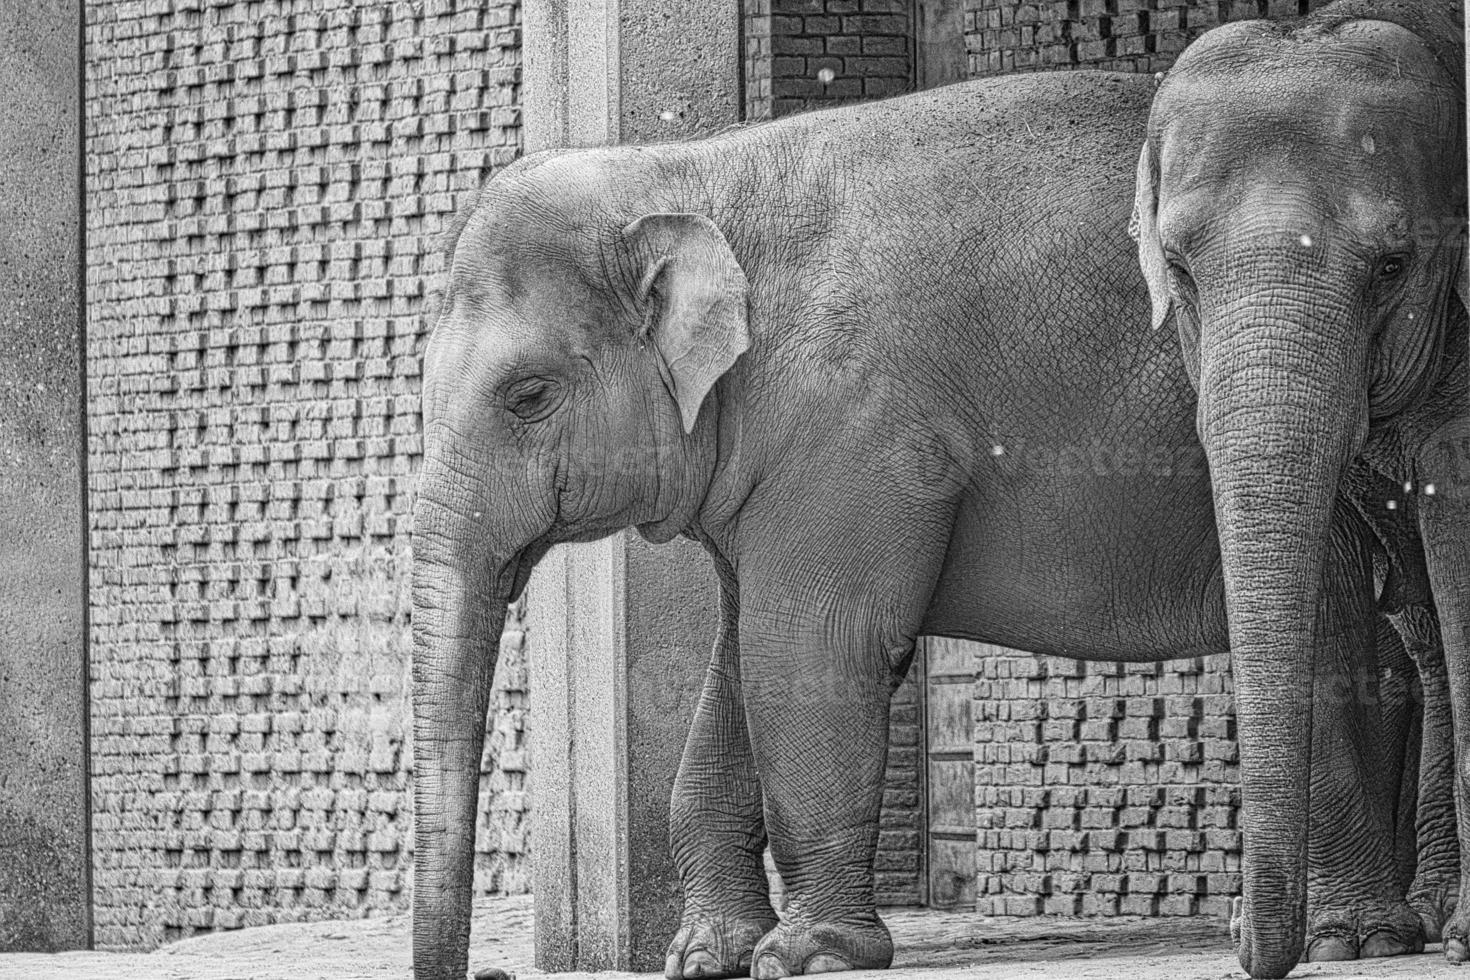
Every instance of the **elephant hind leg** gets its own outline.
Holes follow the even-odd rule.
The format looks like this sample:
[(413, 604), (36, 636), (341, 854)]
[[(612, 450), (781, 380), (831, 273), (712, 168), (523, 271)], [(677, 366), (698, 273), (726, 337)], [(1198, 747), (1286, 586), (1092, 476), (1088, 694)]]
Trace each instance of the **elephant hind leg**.
[(1436, 612), (1420, 506), (1436, 502), (1429, 495), (1408, 499), (1390, 511), (1385, 500), (1400, 498), (1397, 480), (1387, 482), (1368, 471), (1359, 471), (1355, 500), (1383, 549), (1375, 565), (1382, 586), (1379, 607), (1392, 631), (1380, 623), (1378, 648), (1385, 737), (1385, 772), (1402, 757), (1394, 822), (1396, 861), (1411, 906), (1421, 917), (1427, 942), (1441, 942), (1442, 928), (1452, 912), (1459, 889), (1460, 865), (1456, 823), (1453, 724), (1444, 640)]
[[(1470, 404), (1470, 392), (1461, 386), (1451, 393), (1445, 416), (1450, 420), (1423, 444), (1417, 466), (1421, 480), (1434, 482), (1437, 492), (1421, 497), (1419, 520), (1440, 629), (1449, 694), (1454, 763), (1451, 768), (1460, 852), (1470, 847), (1470, 531)], [(1442, 929), (1445, 957), (1460, 964), (1470, 959), (1470, 903), (1460, 903)], [(1465, 874), (1470, 868), (1470, 862), (1461, 861), (1461, 896), (1470, 890)]]
[(1392, 809), (1394, 863), (1399, 885), (1405, 892), (1412, 886), (1417, 866), (1417, 816), (1420, 787), (1419, 774), (1422, 736), (1421, 689), (1415, 664), (1392, 617), (1383, 615), (1379, 621), (1377, 641), (1380, 710), (1384, 735), (1383, 781)]
[(668, 980), (700, 980), (748, 975), (755, 946), (778, 922), (770, 903), (762, 852), (766, 841), (760, 787), (747, 731), (741, 689), (738, 634), (738, 588), (726, 569), (722, 569), (722, 624), (674, 788), (670, 826), (671, 848), (686, 898), (680, 926), (669, 947), (664, 968)]
[(1417, 914), (1406, 903), (1395, 863), (1395, 806), (1399, 793), (1397, 778), (1384, 779), (1402, 764), (1401, 748), (1386, 738), (1382, 702), (1384, 692), (1378, 655), (1380, 614), (1373, 597), (1371, 552), (1352, 522), (1335, 530), (1335, 546), (1324, 577), (1324, 594), (1319, 615), (1322, 642), (1316, 667), (1312, 738), (1311, 833), (1309, 837), (1309, 916), (1306, 953), (1310, 961), (1348, 960), (1420, 952), (1424, 933)]
[(1427, 942), (1441, 942), (1443, 927), (1453, 913), (1459, 891), (1460, 857), (1454, 794), (1454, 746), (1449, 683), (1439, 625), (1434, 612), (1425, 605), (1406, 606), (1392, 617), (1416, 666), (1422, 695), (1422, 719), (1417, 747), (1417, 774), (1406, 771), (1404, 783), (1416, 787), (1413, 833), (1415, 868), (1407, 899), (1423, 921)]

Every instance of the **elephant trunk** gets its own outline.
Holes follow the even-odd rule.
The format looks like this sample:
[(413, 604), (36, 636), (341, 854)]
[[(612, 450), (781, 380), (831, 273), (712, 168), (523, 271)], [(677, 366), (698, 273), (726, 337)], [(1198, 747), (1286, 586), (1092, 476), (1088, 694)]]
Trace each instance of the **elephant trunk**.
[(1257, 295), (1240, 297), (1202, 331), (1199, 424), (1214, 487), (1232, 655), (1243, 793), (1244, 907), (1239, 952), (1242, 965), (1253, 978), (1283, 978), (1301, 958), (1305, 935), (1314, 655), (1320, 594), (1339, 481), (1360, 444), (1366, 417), (1360, 357), (1338, 338), (1349, 336), (1340, 303), (1301, 298), (1289, 303)]
[(481, 759), (493, 676), (516, 563), (483, 544), (481, 512), (475, 510), (485, 495), (463, 474), (471, 468), (446, 466), (431, 450), (418, 483), (413, 536), (414, 563), (412, 580), (415, 847), (413, 903), (413, 955), (415, 980), (462, 980), (466, 976), (470, 929), (474, 847)]

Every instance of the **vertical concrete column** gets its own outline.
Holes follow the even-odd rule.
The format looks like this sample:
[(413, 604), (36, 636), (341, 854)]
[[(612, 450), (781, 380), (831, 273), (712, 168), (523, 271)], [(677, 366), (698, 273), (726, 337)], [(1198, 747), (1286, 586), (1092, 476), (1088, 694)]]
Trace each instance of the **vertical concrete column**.
[[(678, 919), (680, 896), (667, 845), (670, 791), (710, 653), (717, 619), (717, 585), (708, 558), (698, 546), (683, 541), (655, 548), (630, 531), (596, 543), (556, 549), (535, 573), (528, 594), (532, 711), (533, 858), (535, 871), (537, 967), (546, 970), (658, 970)], [(534, 0), (524, 7), (523, 108), (527, 152), (554, 147), (660, 141), (712, 132), (740, 118), (740, 4), (735, 0), (690, 4), (675, 0)]]
[(79, 5), (71, 0), (9, 6), (0, 15), (0, 951), (85, 949), (91, 943), (85, 617), (83, 471), (82, 282), (78, 255), (82, 205), (79, 184)]

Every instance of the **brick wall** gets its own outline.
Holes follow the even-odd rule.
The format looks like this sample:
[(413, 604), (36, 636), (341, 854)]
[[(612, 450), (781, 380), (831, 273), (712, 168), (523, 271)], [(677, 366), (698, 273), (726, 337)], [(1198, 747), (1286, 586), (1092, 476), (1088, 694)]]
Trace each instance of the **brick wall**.
[(978, 837), (978, 908), (985, 914), (1150, 915), (1226, 914), (1239, 885), (1241, 839), (1237, 823), (1238, 792), (1233, 707), (1225, 657), (1161, 664), (1086, 664), (1058, 658), (1003, 657), (982, 659), (974, 700)]
[(924, 763), (918, 677), (912, 673), (894, 694), (891, 704), (889, 747), (875, 871), (875, 888), (879, 905), (917, 905), (922, 903), (921, 860), (924, 817), (922, 774)]
[[(94, 862), (98, 946), (140, 947), (214, 928), (361, 914), (405, 905), (410, 838), (407, 629), (409, 480), (419, 454), (418, 373), (443, 220), (485, 176), (519, 151), (517, 3), (298, 1), (115, 0), (87, 5), (88, 262)], [(481, 887), (524, 888), (523, 693), (502, 689), (487, 761), (505, 763), (487, 789)], [(508, 657), (511, 687), (522, 681), (515, 655)]]
[(1052, 70), (1080, 67), (1125, 71), (1155, 72), (1167, 69), (1190, 41), (1223, 22), (1243, 19), (1296, 16), (1320, 5), (1327, 0), (1029, 0), (965, 0), (965, 27), (972, 77), (1035, 70)]
[(914, 84), (913, 43), (909, 0), (746, 0), (746, 118), (753, 120), (783, 116), (806, 109), (821, 108), (864, 99), (883, 98), (911, 90)]

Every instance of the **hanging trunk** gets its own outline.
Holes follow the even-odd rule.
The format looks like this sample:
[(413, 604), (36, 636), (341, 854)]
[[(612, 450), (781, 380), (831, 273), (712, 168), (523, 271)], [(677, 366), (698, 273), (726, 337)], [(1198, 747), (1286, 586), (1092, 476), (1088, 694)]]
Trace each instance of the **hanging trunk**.
[(1199, 430), (1210, 462), (1227, 598), (1240, 749), (1245, 847), (1243, 883), (1244, 911), (1239, 952), (1242, 965), (1253, 978), (1283, 978), (1299, 960), (1304, 947), (1314, 662), (1318, 603), (1334, 506), (1342, 473), (1357, 447), (1364, 416), (1362, 371), (1352, 350), (1330, 338), (1350, 335), (1346, 330), (1320, 329), (1323, 305), (1262, 302), (1260, 297), (1245, 297), (1231, 307), (1243, 313), (1221, 318), (1203, 335)]
[(487, 711), (509, 591), (504, 575), (508, 562), (480, 546), (485, 537), (475, 518), (463, 512), (466, 502), (486, 499), (480, 487), (463, 487), (467, 479), (429, 457), (419, 481), (414, 534), (413, 603), (414, 823), (413, 955), (415, 980), (464, 980), (467, 970), (477, 799)]

